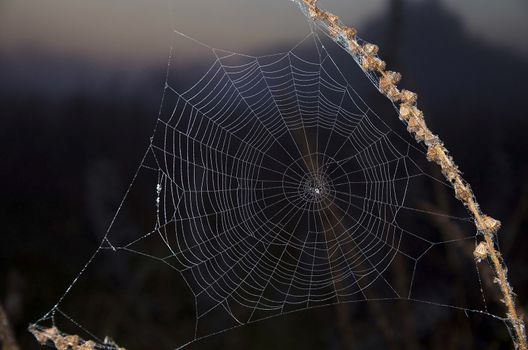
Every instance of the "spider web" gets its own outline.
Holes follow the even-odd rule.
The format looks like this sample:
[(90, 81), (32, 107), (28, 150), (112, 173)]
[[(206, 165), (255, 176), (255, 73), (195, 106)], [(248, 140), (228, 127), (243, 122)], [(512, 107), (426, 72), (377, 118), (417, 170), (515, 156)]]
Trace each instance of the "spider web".
[[(451, 189), (450, 185), (425, 163), (425, 150), (410, 138), (395, 116), (393, 106), (383, 109), (387, 117), (380, 117), (360, 95), (371, 95), (372, 86), (359, 92), (352, 85), (365, 76), (361, 70), (351, 74), (351, 58), (316, 28), (312, 27), (310, 33), (291, 49), (276, 54), (255, 56), (217, 49), (180, 33), (175, 34), (204, 48), (214, 57), (205, 72), (191, 87), (181, 89), (169, 66), (160, 113), (146, 153), (101, 245), (58, 302), (39, 322), (54, 320), (60, 315), (99, 341), (100, 348), (112, 348), (63, 311), (61, 305), (85, 270), (101, 252), (128, 252), (160, 263), (181, 274), (194, 298), (196, 322), (189, 343), (235, 327), (295, 311), (332, 304), (384, 300), (404, 300), (497, 317), (488, 311), (479, 272), (470, 253), (464, 264), (470, 272), (467, 284), (481, 298), (476, 302), (462, 304), (450, 295), (445, 299), (433, 291), (449, 279), (438, 269), (445, 269), (445, 261), (438, 261), (436, 250), (442, 251), (460, 246), (474, 248), (478, 238), (462, 208), (458, 217), (420, 204), (432, 200), (427, 189), (433, 186)], [(154, 222), (151, 230), (140, 234), (113, 235), (113, 225), (141, 174), (157, 178), (152, 185)], [(454, 221), (468, 230), (461, 236), (442, 234), (423, 223), (437, 220)], [(394, 276), (395, 263), (405, 270), (403, 276)], [(437, 274), (436, 283), (425, 277), (431, 273)]]

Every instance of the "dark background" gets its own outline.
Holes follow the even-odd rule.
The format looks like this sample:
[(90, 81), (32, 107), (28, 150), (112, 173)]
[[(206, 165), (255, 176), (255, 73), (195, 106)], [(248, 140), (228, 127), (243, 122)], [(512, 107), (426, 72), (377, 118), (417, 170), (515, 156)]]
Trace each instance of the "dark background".
[[(233, 2), (223, 4), (175, 3), (166, 10), (163, 3), (98, 3), (77, 13), (58, 0), (46, 10), (24, 0), (19, 7), (9, 1), (0, 4), (0, 23), (4, 17), (0, 48), (0, 182), (2, 186), (0, 208), (0, 295), (22, 349), (38, 348), (26, 328), (54, 304), (97, 246), (148, 143), (161, 98), (171, 26), (218, 46), (250, 51), (289, 45), (303, 36), (303, 18), (289, 2), (281, 3), (284, 13), (274, 13), (280, 2), (240, 4), (239, 11)], [(528, 23), (528, 8), (524, 2), (508, 1), (497, 8), (490, 2), (468, 1), (456, 8), (451, 1), (412, 1), (394, 0), (382, 2), (325, 2), (328, 8), (342, 15), (347, 24), (357, 25), (363, 38), (380, 45), (384, 59), (405, 77), (403, 86), (418, 91), (430, 127), (441, 136), (474, 189), (484, 210), (504, 222), (499, 241), (521, 309), (527, 310), (528, 293), (527, 238), (528, 191), (526, 95), (528, 91), (528, 33), (523, 23)], [(359, 306), (353, 310), (336, 307), (307, 311), (251, 325), (196, 344), (193, 348), (318, 348), (341, 349), (384, 348), (483, 348), (488, 349), (511, 348), (507, 330), (501, 322), (468, 318), (460, 313), (439, 317), (428, 323), (430, 315), (406, 305), (404, 314), (398, 306), (381, 304), (373, 307)], [(170, 348), (175, 345), (173, 334), (185, 333), (193, 324), (192, 302), (175, 302), (191, 297), (176, 274), (158, 274), (154, 265), (129, 259), (127, 266), (110, 256), (88, 274), (81, 290), (86, 295), (78, 312), (105, 306), (105, 310), (82, 323), (112, 336), (131, 349)], [(176, 64), (180, 68), (199, 59), (199, 55), (178, 45)], [(152, 311), (174, 305), (173, 312)], [(293, 22), (278, 30), (290, 16)], [(129, 217), (129, 226), (141, 225)], [(428, 327), (416, 327), (423, 321)]]

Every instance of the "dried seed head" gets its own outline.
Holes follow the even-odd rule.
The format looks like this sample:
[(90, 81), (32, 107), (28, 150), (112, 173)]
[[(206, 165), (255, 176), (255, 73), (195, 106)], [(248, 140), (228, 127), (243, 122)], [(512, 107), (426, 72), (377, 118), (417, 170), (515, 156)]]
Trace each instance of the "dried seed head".
[(96, 348), (96, 343), (92, 341), (87, 341), (82, 344), (83, 345), (78, 346), (78, 350), (95, 350)]
[(501, 222), (489, 216), (485, 215), (483, 215), (480, 221), (477, 221), (477, 226), (480, 231), (486, 234), (493, 234), (497, 233), (501, 226)]
[(421, 126), (415, 131), (415, 139), (419, 142), (424, 142), (426, 139), (428, 132), (428, 131), (423, 125), (419, 125)]
[(425, 142), (428, 147), (433, 147), (439, 145), (441, 145), (441, 142), (438, 136), (434, 134), (428, 129), (427, 131), (428, 131), (426, 136), (425, 138)]
[(363, 56), (362, 61), (362, 67), (367, 71), (382, 71), (384, 70), (386, 65), (385, 62), (380, 59), (376, 57), (370, 56)]
[(399, 99), (399, 91), (395, 85), (382, 83), (380, 80), (379, 90), (384, 94), (392, 101), (395, 102)]
[(339, 18), (335, 15), (331, 13), (327, 12), (326, 15), (326, 17), (328, 21), (331, 25), (338, 26), (339, 22)]
[(386, 62), (380, 59), (376, 58), (375, 61), (376, 66), (375, 69), (381, 72), (385, 70), (386, 66)]
[(31, 330), (32, 333), (40, 344), (44, 345), (49, 341), (55, 342), (54, 341), (54, 340), (58, 335), (59, 337), (59, 332), (57, 328), (53, 327), (41, 330), (37, 329), (36, 327), (32, 327)]
[(407, 125), (407, 129), (409, 133), (413, 134), (417, 140), (418, 141), (422, 141), (422, 140), (424, 133), (422, 124), (421, 124), (419, 119), (414, 117), (411, 117), (408, 121)]
[(309, 15), (313, 20), (321, 19), (322, 18), (324, 13), (318, 7), (314, 6), (310, 6), (308, 9)]
[(381, 80), (385, 80), (393, 84), (398, 84), (400, 81), (402, 77), (400, 73), (392, 71), (386, 71), (383, 76)]
[(442, 171), (443, 175), (451, 182), (458, 177), (459, 172), (457, 167), (450, 161), (448, 162), (442, 161), (441, 163)]
[(424, 120), (424, 116), (422, 111), (417, 108), (418, 107), (413, 106), (412, 108), (411, 106), (411, 112), (413, 117), (420, 120)]
[(427, 159), (432, 162), (439, 163), (441, 162), (441, 155), (443, 152), (442, 146), (438, 144), (428, 148), (427, 155)]
[(314, 10), (314, 11), (316, 14), (316, 18), (322, 21), (327, 21), (328, 19), (328, 12), (323, 11), (316, 7)]
[(356, 39), (357, 31), (355, 28), (349, 27), (344, 27), (343, 31), (345, 35), (348, 40), (354, 40)]
[(350, 50), (354, 55), (360, 55), (361, 53), (361, 46), (355, 40), (351, 39), (350, 38), (347, 42)]
[(400, 107), (400, 116), (403, 120), (408, 121), (411, 119), (415, 119), (422, 120), (424, 119), (423, 114), (419, 109), (414, 106), (406, 104), (401, 104)]
[(415, 118), (414, 115), (409, 119), (408, 124), (408, 126), (414, 129), (415, 128), (419, 127), (420, 125), (418, 118)]
[(472, 193), (469, 187), (469, 185), (457, 181), (454, 186), (456, 198), (460, 200), (465, 203), (467, 203), (472, 197)]
[(402, 119), (407, 121), (410, 118), (411, 114), (411, 107), (407, 105), (402, 104), (400, 107), (400, 116)]
[(79, 345), (80, 341), (80, 337), (77, 335), (69, 335), (63, 337), (64, 341), (71, 347), (75, 347), (75, 346)]
[(397, 101), (400, 97), (400, 92), (395, 85), (401, 80), (401, 74), (396, 72), (388, 71), (381, 76), (379, 83), (379, 87), (382, 92), (393, 101)]
[(47, 342), (49, 338), (44, 334), (42, 333), (36, 333), (34, 335), (40, 345), (46, 345)]
[(363, 45), (363, 50), (366, 56), (374, 56), (378, 54), (379, 48), (377, 45), (369, 43), (367, 43)]
[(61, 336), (56, 336), (54, 339), (54, 344), (57, 350), (68, 350), (69, 346), (68, 342)]
[(400, 92), (396, 86), (394, 85), (390, 85), (392, 86), (387, 87), (385, 92), (382, 88), (382, 90), (385, 94), (391, 101), (396, 102), (400, 99)]
[(328, 29), (329, 33), (330, 36), (335, 39), (336, 38), (338, 38), (341, 34), (341, 29), (337, 26), (330, 25)]
[(480, 262), (488, 257), (488, 250), (485, 242), (480, 242), (476, 247), (473, 253), (474, 256), (478, 263), (479, 262)]
[(387, 91), (392, 87), (395, 85), (388, 79), (384, 77), (382, 77), (381, 79), (380, 77), (379, 86), (380, 90), (385, 93)]
[(401, 99), (402, 103), (413, 105), (416, 104), (417, 100), (417, 94), (408, 90), (403, 89), (401, 92)]
[(424, 130), (426, 131), (424, 138), (424, 142), (425, 142), (427, 146), (433, 146), (439, 144), (440, 141), (439, 140), (438, 136), (434, 134), (428, 129)]

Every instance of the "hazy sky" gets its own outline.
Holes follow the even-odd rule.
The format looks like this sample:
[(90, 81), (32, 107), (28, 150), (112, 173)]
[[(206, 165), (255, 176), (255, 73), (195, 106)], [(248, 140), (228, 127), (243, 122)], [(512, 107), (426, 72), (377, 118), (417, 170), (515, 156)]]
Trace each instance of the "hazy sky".
[[(307, 27), (302, 16), (292, 1), (285, 0), (47, 0), (1, 0), (0, 5), (0, 54), (30, 53), (35, 52), (107, 62), (120, 62), (126, 64), (162, 62), (166, 60), (172, 27), (221, 48), (245, 52), (252, 48), (271, 46), (277, 43), (296, 40), (307, 33)], [(526, 0), (440, 0), (462, 18), (468, 29), (474, 34), (487, 40), (507, 46), (528, 55), (528, 5)], [(320, 0), (325, 7), (341, 15), (345, 22), (360, 29), (370, 19), (385, 12), (390, 0)], [(434, 0), (406, 0), (410, 2)]]

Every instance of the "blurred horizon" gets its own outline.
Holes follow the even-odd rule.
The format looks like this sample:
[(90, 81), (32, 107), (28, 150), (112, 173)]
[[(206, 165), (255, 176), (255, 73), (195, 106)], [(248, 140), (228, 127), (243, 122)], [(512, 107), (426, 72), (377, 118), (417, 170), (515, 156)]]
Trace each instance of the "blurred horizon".
[[(31, 51), (51, 56), (59, 56), (102, 63), (133, 64), (158, 64), (166, 60), (172, 29), (176, 29), (213, 46), (243, 53), (259, 47), (270, 47), (279, 42), (295, 42), (305, 35), (308, 28), (294, 2), (281, 0), (240, 2), (236, 0), (224, 0), (220, 2), (211, 0), (187, 0), (175, 2), (169, 0), (135, 1), (115, 0), (111, 2), (97, 0), (91, 2), (60, 0), (52, 0), (36, 10), (32, 0), (8, 0), (0, 3), (0, 55), (24, 55)], [(485, 42), (509, 48), (514, 54), (528, 55), (528, 24), (526, 20), (527, 4), (521, 0), (507, 0), (499, 2), (488, 0), (457, 1), (453, 0), (408, 0), (406, 5), (433, 3), (441, 4), (464, 22), (465, 30)], [(346, 0), (330, 1), (320, 1), (321, 5), (338, 14), (346, 24), (358, 28), (360, 33), (366, 24), (383, 14), (390, 0), (357, 0), (352, 4)], [(183, 55), (194, 54), (180, 50)], [(278, 27), (273, 23), (282, 23)]]
[[(204, 64), (210, 59), (196, 43), (173, 32), (173, 28), (192, 38), (220, 49), (250, 54), (267, 54), (293, 46), (309, 32), (308, 24), (293, 2), (280, 0), (261, 2), (241, 2), (234, 0), (226, 0), (219, 5), (211, 0), (173, 2), (168, 0), (122, 2), (86, 2), (62, 0), (54, 0), (39, 11), (31, 11), (32, 0), (5, 1), (0, 6), (0, 70), (3, 80), (0, 84), (0, 92), (5, 95), (27, 95), (62, 98), (78, 94), (107, 94), (110, 89), (117, 96), (127, 96), (140, 93), (154, 100), (160, 98), (169, 52), (173, 50), (172, 65), (177, 69), (187, 70), (189, 66)], [(453, 68), (444, 78), (460, 79), (455, 72), (459, 70), (465, 73), (483, 62), (495, 65), (493, 72), (506, 68), (499, 59), (489, 63), (486, 56), (473, 56), (465, 68), (459, 66), (464, 58), (457, 51), (473, 50), (462, 46), (466, 40), (502, 53), (505, 57), (517, 57), (521, 61), (528, 61), (528, 19), (528, 11), (522, 11), (527, 5), (519, 0), (507, 0), (499, 5), (492, 1), (472, 1), (461, 2), (450, 0), (397, 0), (400, 14), (398, 18), (391, 18), (389, 0), (360, 0), (350, 6), (345, 0), (320, 2), (329, 9), (340, 15), (345, 23), (356, 27), (364, 40), (380, 44), (382, 57), (389, 61), (395, 45), (400, 45), (399, 51), (410, 59), (400, 61), (404, 66), (416, 57), (422, 57), (416, 63), (418, 69), (425, 66), (433, 79), (436, 72), (432, 67)], [(449, 16), (447, 22), (420, 23), (421, 18), (411, 18), (412, 13), (437, 8)], [(413, 31), (425, 29), (430, 42), (416, 42)], [(401, 22), (402, 31), (408, 31), (408, 36), (389, 32), (394, 20)], [(435, 55), (422, 49), (430, 44)], [(475, 85), (478, 90), (486, 87)], [(456, 66), (450, 61), (458, 61)]]

